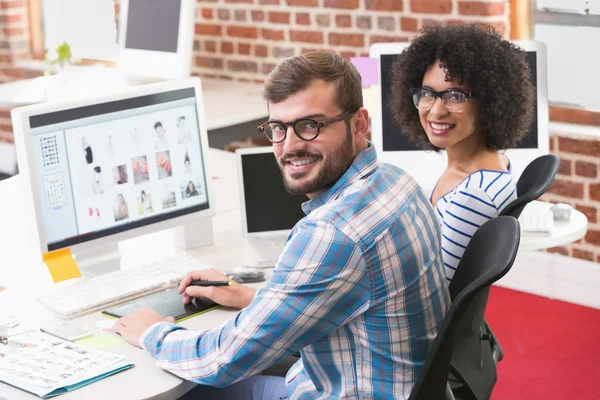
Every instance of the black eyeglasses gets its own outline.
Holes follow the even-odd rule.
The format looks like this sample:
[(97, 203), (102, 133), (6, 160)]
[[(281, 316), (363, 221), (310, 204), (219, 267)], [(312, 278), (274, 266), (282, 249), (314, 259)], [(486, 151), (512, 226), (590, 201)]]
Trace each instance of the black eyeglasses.
[(288, 127), (292, 126), (296, 135), (301, 139), (307, 141), (311, 141), (317, 138), (321, 129), (333, 123), (345, 120), (348, 115), (352, 113), (351, 111), (346, 111), (341, 114), (325, 121), (319, 121), (309, 118), (301, 118), (291, 122), (285, 122), (277, 120), (271, 120), (264, 123), (258, 127), (258, 131), (264, 135), (267, 139), (273, 143), (279, 143), (285, 140), (287, 133)]
[(410, 88), (415, 106), (420, 110), (430, 110), (438, 97), (443, 100), (446, 108), (449, 112), (458, 113), (463, 111), (466, 103), (470, 97), (475, 97), (473, 92), (456, 89), (452, 89), (439, 92), (428, 88), (418, 88)]

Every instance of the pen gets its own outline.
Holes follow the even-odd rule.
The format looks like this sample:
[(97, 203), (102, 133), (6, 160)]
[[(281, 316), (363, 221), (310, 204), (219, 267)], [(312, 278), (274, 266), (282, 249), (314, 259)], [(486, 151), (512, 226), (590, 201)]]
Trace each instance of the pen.
[(191, 286), (199, 286), (203, 287), (214, 286), (231, 286), (233, 282), (229, 281), (193, 281), (188, 285)]

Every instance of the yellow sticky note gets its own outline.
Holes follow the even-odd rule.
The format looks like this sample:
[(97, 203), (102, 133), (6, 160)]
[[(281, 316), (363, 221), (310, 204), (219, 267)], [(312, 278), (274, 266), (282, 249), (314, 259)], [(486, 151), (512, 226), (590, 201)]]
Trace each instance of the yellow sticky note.
[(81, 276), (79, 269), (71, 253), (69, 247), (44, 254), (43, 258), (48, 268), (54, 282), (57, 283), (69, 279), (76, 278)]
[(116, 336), (107, 334), (97, 334), (91, 336), (74, 341), (76, 344), (99, 350), (101, 350), (121, 344), (123, 341), (122, 339)]

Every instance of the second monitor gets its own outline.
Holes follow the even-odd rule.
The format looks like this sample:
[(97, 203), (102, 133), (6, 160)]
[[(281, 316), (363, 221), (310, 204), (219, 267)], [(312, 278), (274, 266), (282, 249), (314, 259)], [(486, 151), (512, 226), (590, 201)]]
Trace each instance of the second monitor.
[(281, 174), (271, 146), (258, 148), (241, 149), (236, 152), (237, 158), (240, 197), (242, 217), (242, 231), (248, 252), (258, 266), (272, 266), (278, 259), (283, 249), (286, 239), (294, 225), (305, 216), (301, 205), (309, 199), (304, 195), (290, 195), (285, 188)]

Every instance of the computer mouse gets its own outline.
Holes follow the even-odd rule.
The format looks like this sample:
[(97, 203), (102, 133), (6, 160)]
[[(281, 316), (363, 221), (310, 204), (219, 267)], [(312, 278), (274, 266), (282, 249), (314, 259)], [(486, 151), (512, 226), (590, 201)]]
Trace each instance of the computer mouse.
[(229, 279), (238, 283), (253, 283), (265, 281), (265, 276), (264, 272), (260, 271), (247, 270), (245, 271), (228, 272), (226, 275)]

